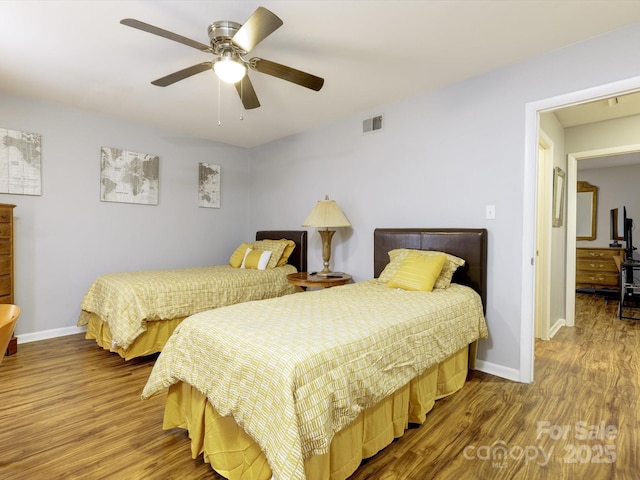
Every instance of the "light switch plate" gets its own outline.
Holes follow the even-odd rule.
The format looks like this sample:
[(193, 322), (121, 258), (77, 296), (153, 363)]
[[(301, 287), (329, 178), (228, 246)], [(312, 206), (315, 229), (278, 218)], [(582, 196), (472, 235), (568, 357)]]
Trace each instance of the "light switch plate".
[(486, 205), (486, 219), (490, 219), (491, 220), (495, 219), (495, 205)]

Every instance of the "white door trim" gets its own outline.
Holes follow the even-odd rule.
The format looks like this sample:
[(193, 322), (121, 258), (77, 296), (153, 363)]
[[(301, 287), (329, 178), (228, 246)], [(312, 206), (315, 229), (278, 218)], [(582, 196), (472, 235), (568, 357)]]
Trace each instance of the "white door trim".
[[(537, 186), (539, 123), (539, 113), (546, 111), (639, 90), (640, 86), (640, 76), (628, 79), (528, 103), (525, 106), (525, 148), (523, 198), (523, 225), (521, 266), (522, 270), (520, 355), (519, 374), (519, 381), (526, 383), (533, 383), (534, 355), (534, 325), (535, 269), (533, 265), (535, 254), (537, 202)], [(575, 239), (575, 224), (573, 235)]]
[(551, 220), (552, 215), (551, 194), (552, 176), (554, 156), (554, 144), (550, 137), (541, 129), (540, 130), (537, 186), (538, 196), (537, 234), (536, 249), (536, 259), (534, 263), (536, 279), (536, 298), (534, 306), (535, 317), (534, 324), (535, 337), (544, 340), (550, 340), (550, 306), (551, 282), (547, 280), (550, 276), (551, 266)]

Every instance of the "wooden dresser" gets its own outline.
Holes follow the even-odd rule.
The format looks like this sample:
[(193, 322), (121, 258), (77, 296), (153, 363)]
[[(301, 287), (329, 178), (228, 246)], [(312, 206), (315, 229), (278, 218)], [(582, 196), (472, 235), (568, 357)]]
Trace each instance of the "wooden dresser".
[[(0, 204), (0, 303), (5, 304), (14, 304), (14, 260), (13, 237), (13, 210), (16, 205), (6, 204)], [(17, 352), (17, 340), (14, 335), (10, 341), (7, 350), (7, 354), (11, 355)]]
[(602, 289), (619, 291), (620, 287), (620, 274), (613, 257), (618, 256), (624, 258), (624, 248), (604, 248), (577, 248), (576, 271), (576, 289), (593, 289), (598, 290)]

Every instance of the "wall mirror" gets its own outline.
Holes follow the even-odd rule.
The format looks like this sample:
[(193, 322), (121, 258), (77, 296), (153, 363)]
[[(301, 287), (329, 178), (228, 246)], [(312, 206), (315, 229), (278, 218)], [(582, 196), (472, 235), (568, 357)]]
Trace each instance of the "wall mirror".
[(597, 211), (597, 195), (598, 187), (594, 186), (587, 182), (577, 181), (577, 188), (576, 211), (576, 240), (596, 240)]

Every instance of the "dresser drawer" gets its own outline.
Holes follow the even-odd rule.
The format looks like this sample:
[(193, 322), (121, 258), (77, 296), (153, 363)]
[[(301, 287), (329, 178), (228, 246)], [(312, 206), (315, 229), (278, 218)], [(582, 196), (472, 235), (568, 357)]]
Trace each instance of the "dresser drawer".
[(591, 272), (579, 271), (576, 275), (576, 286), (592, 286), (615, 287), (619, 287), (619, 276), (617, 273), (597, 272)]
[(577, 259), (577, 272), (583, 271), (604, 272), (618, 273), (616, 264), (610, 259), (609, 260), (595, 259)]
[(9, 238), (0, 238), (0, 255), (9, 255), (11, 254), (12, 246), (12, 240)]
[(11, 257), (10, 256), (4, 255), (5, 256), (0, 255), (0, 276), (3, 275), (11, 275), (12, 273)]
[(0, 223), (10, 223), (12, 219), (13, 212), (13, 208), (0, 207)]
[(616, 249), (609, 249), (605, 248), (601, 249), (588, 249), (578, 248), (576, 252), (578, 260), (587, 259), (601, 259), (607, 261), (612, 261), (613, 257), (621, 254), (620, 250)]
[(0, 276), (0, 296), (11, 295), (12, 277), (9, 275), (2, 275), (4, 276)]

